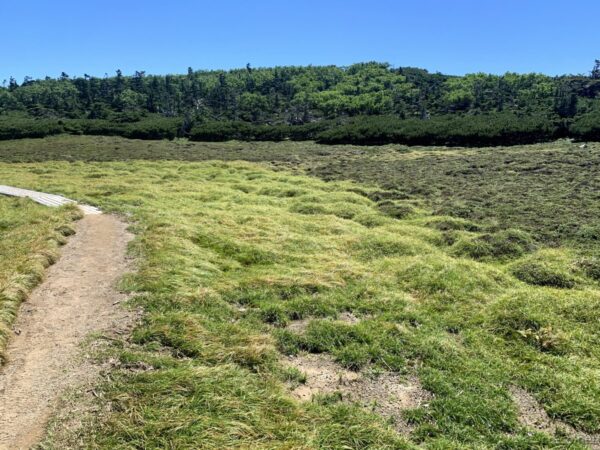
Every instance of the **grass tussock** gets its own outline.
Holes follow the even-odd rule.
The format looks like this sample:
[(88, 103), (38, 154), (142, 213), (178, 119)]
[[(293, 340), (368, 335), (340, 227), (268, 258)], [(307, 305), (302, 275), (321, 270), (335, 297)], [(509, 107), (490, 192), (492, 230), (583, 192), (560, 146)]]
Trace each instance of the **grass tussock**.
[(453, 251), (459, 255), (481, 260), (500, 259), (510, 259), (519, 257), (533, 250), (536, 245), (532, 237), (527, 233), (520, 230), (511, 229), (507, 229), (492, 233), (488, 233), (480, 234), (475, 237), (469, 238), (469, 237), (457, 240), (453, 247)]
[[(530, 432), (521, 426), (509, 389), (516, 384), (534, 395), (549, 415), (588, 433), (600, 433), (600, 364), (600, 343), (594, 330), (600, 318), (600, 292), (596, 281), (584, 273), (567, 250), (534, 250), (528, 235), (481, 228), (472, 221), (433, 216), (417, 205), (399, 219), (381, 210), (381, 198), (368, 198), (375, 189), (346, 182), (326, 182), (244, 162), (137, 162), (0, 164), (0, 174), (7, 183), (64, 194), (111, 211), (129, 214), (137, 237), (130, 250), (140, 258), (139, 271), (122, 282), (146, 311), (145, 320), (126, 345), (115, 345), (104, 357), (120, 361), (97, 391), (101, 408), (77, 433), (88, 448), (191, 448), (201, 443), (206, 448), (521, 448), (566, 447), (572, 444), (572, 438)], [(285, 386), (291, 381), (301, 384), (305, 375), (289, 371), (280, 363), (282, 356), (302, 352), (323, 353), (348, 370), (416, 376), (432, 400), (403, 414), (413, 432), (401, 436), (382, 416), (333, 394), (302, 403), (294, 400)], [(519, 275), (539, 260), (552, 259), (552, 270), (574, 278), (573, 284), (556, 289), (545, 283), (520, 282)], [(490, 246), (484, 257), (460, 251), (444, 242), (449, 231)], [(288, 325), (300, 320), (307, 322), (301, 333)], [(361, 319), (349, 322), (338, 319), (345, 313)], [(144, 371), (126, 369), (145, 366)]]
[(532, 285), (545, 286), (559, 288), (573, 288), (578, 281), (578, 278), (573, 270), (573, 265), (568, 253), (560, 250), (548, 249), (540, 251), (535, 254), (520, 260), (513, 264), (511, 270), (515, 277), (524, 282)]
[(29, 200), (4, 197), (0, 197), (0, 358), (0, 366), (4, 361), (4, 352), (8, 338), (12, 335), (11, 326), (15, 319), (19, 306), (29, 293), (44, 277), (44, 269), (55, 262), (58, 255), (58, 247), (66, 242), (65, 237), (75, 233), (69, 224), (80, 215), (74, 207), (66, 207), (58, 209), (50, 209), (36, 204)]

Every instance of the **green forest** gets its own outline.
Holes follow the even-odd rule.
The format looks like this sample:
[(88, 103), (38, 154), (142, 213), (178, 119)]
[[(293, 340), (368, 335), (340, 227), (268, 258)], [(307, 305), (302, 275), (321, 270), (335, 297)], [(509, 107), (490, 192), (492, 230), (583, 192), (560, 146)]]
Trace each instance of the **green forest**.
[(150, 75), (140, 70), (129, 76), (118, 70), (114, 76), (96, 77), (92, 76), (72, 77), (63, 72), (59, 78), (7, 80), (0, 89), (0, 139), (39, 137), (62, 133), (96, 135), (112, 135), (143, 139), (171, 139), (184, 136), (197, 141), (254, 140), (315, 140), (321, 143), (451, 145), (468, 146), (525, 144), (569, 137), (580, 140), (600, 140), (600, 61), (596, 61), (589, 75), (569, 75), (554, 77), (538, 74), (516, 74), (492, 75), (482, 73), (454, 76), (408, 67), (393, 67), (387, 63), (369, 62), (344, 67), (324, 66), (253, 68), (249, 63), (245, 68), (227, 71), (195, 71), (190, 67), (185, 75)]

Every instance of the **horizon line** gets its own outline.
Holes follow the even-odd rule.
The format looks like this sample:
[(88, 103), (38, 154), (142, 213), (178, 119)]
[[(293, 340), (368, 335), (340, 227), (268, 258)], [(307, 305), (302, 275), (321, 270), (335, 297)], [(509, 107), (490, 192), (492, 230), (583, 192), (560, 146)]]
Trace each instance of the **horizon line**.
[[(503, 76), (508, 74), (523, 75), (539, 75), (546, 76), (550, 78), (573, 77), (590, 77), (591, 71), (583, 73), (573, 73), (565, 72), (561, 74), (553, 75), (542, 72), (520, 72), (508, 70), (502, 73), (495, 72), (475, 71), (458, 74), (447, 73), (437, 70), (433, 71), (429, 69), (422, 67), (407, 65), (397, 65), (384, 61), (370, 60), (372, 61), (362, 61), (349, 64), (311, 64), (259, 66), (253, 67), (250, 62), (243, 65), (226, 68), (204, 68), (194, 69), (192, 65), (180, 72), (169, 72), (155, 73), (144, 70), (135, 70), (130, 74), (123, 73), (123, 77), (134, 77), (136, 72), (142, 73), (146, 76), (164, 76), (173, 75), (178, 76), (185, 75), (187, 71), (191, 68), (193, 73), (228, 72), (232, 72), (246, 70), (249, 65), (252, 70), (265, 70), (279, 68), (334, 67), (342, 69), (347, 69), (355, 65), (368, 64), (377, 64), (388, 65), (390, 69), (414, 69), (423, 70), (432, 75), (438, 74), (450, 77), (461, 77), (472, 75), (481, 74), (495, 76)], [(115, 68), (112, 75), (105, 71), (102, 75), (89, 74), (85, 72), (82, 74), (70, 75), (65, 71), (61, 72), (67, 75), (69, 79), (87, 78), (85, 77), (103, 79), (114, 78), (121, 69)], [(21, 84), (29, 78), (28, 82), (51, 80), (59, 80), (63, 74), (55, 76), (46, 75), (37, 77), (25, 75), (20, 83)], [(19, 83), (18, 79), (11, 75), (2, 80), (2, 88), (11, 78)]]

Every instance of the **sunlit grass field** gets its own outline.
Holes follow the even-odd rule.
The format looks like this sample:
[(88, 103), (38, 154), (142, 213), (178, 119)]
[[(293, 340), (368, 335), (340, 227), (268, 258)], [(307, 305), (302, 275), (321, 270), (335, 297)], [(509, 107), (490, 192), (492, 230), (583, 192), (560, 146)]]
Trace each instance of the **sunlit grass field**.
[[(97, 357), (112, 362), (94, 396), (97, 412), (86, 416), (83, 427), (61, 432), (58, 424), (45, 446), (63, 449), (75, 441), (87, 448), (414, 448), (587, 448), (570, 433), (550, 435), (522, 425), (511, 389), (521, 388), (534, 396), (551, 418), (590, 435), (600, 432), (600, 268), (597, 260), (565, 245), (548, 248), (530, 233), (507, 227), (495, 227), (463, 218), (434, 215), (430, 203), (417, 197), (399, 198), (396, 188), (321, 180), (246, 162), (131, 161), (127, 162), (53, 162), (0, 164), (0, 178), (4, 184), (61, 194), (124, 216), (137, 236), (129, 251), (138, 259), (138, 272), (123, 279), (122, 288), (134, 293), (132, 303), (145, 308), (144, 322), (129, 339), (113, 343)], [(285, 367), (284, 356), (305, 352), (330, 355), (339, 365), (374, 377), (391, 372), (405, 379), (416, 377), (432, 397), (425, 405), (402, 412), (412, 431), (398, 434), (392, 420), (336, 395), (321, 395), (306, 403), (293, 398), (289, 389), (305, 381), (302, 374)], [(300, 319), (308, 323), (303, 333), (287, 327)], [(353, 324), (337, 320), (343, 312), (358, 318)]]
[(27, 199), (17, 199), (0, 196), (0, 365), (3, 361), (4, 349), (19, 305), (29, 292), (43, 279), (44, 269), (58, 257), (58, 247), (65, 242), (65, 236), (72, 234), (71, 222), (80, 214), (71, 207), (50, 210)]
[(474, 220), (489, 227), (517, 228), (530, 233), (537, 242), (552, 246), (567, 245), (592, 254), (600, 251), (600, 143), (588, 143), (585, 148), (567, 140), (535, 145), (471, 149), (390, 145), (376, 147), (340, 145), (320, 145), (309, 142), (241, 142), (207, 143), (183, 140), (165, 141), (140, 141), (113, 137), (57, 136), (43, 139), (25, 139), (14, 141), (0, 141), (0, 161), (13, 162), (159, 160), (203, 161), (208, 160), (242, 160), (269, 164), (275, 168), (307, 173), (325, 180), (350, 180), (384, 188), (392, 198), (422, 201), (435, 213)]

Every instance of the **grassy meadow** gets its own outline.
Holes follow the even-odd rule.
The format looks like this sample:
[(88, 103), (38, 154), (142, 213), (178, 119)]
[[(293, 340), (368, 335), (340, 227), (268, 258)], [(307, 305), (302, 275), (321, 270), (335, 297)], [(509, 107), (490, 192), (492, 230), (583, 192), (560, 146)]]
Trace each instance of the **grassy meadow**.
[(13, 141), (0, 141), (0, 161), (14, 162), (160, 160), (200, 161), (211, 160), (241, 160), (269, 164), (272, 168), (310, 174), (325, 180), (350, 180), (381, 188), (387, 192), (387, 197), (396, 200), (410, 199), (424, 204), (431, 212), (475, 221), (492, 229), (517, 228), (530, 233), (537, 242), (549, 246), (567, 245), (592, 254), (600, 248), (600, 226), (597, 219), (600, 214), (600, 143), (588, 143), (585, 148), (566, 140), (534, 145), (472, 149), (391, 145), (381, 146), (320, 145), (309, 142), (245, 142), (205, 143), (184, 140), (166, 141), (140, 141), (113, 137), (58, 136), (42, 139), (25, 139)]
[(27, 199), (0, 197), (0, 364), (4, 361), (3, 354), (18, 307), (27, 294), (43, 279), (44, 269), (54, 262), (58, 255), (58, 247), (66, 242), (64, 237), (73, 233), (70, 223), (80, 214), (70, 206), (57, 209), (48, 209)]
[[(136, 238), (129, 251), (138, 259), (138, 271), (122, 280), (122, 288), (134, 294), (131, 303), (145, 310), (144, 322), (132, 335), (102, 348), (96, 358), (110, 364), (93, 398), (94, 412), (83, 417), (83, 426), (64, 430), (56, 423), (44, 448), (64, 448), (77, 445), (87, 448), (432, 448), (498, 448), (502, 449), (583, 448), (600, 434), (600, 262), (577, 245), (572, 233), (553, 234), (554, 222), (546, 218), (539, 234), (532, 220), (507, 220), (537, 202), (559, 198), (572, 205), (577, 197), (563, 199), (546, 178), (527, 178), (528, 184), (549, 186), (545, 192), (529, 188), (524, 200), (516, 190), (524, 178), (515, 176), (509, 186), (492, 177), (481, 176), (479, 188), (464, 189), (460, 176), (446, 174), (447, 192), (430, 183), (431, 192), (419, 192), (418, 185), (443, 170), (431, 160), (448, 158), (442, 165), (479, 157), (491, 161), (480, 170), (492, 174), (505, 164), (486, 151), (444, 151), (402, 148), (321, 147), (313, 144), (204, 144), (126, 141), (118, 138), (56, 138), (0, 143), (0, 175), (2, 183), (65, 195), (127, 217)], [(290, 392), (307, 381), (304, 373), (285, 364), (289, 355), (308, 354), (331, 358), (338, 366), (375, 380), (394, 374), (403, 380), (416, 379), (429, 396), (427, 402), (401, 412), (401, 417), (379, 413), (376, 405), (357, 404), (334, 392), (318, 396), (301, 403)], [(517, 199), (505, 217), (486, 215), (494, 204), (481, 203), (475, 217), (441, 209), (443, 195), (459, 206), (491, 191)], [(528, 392), (563, 429), (550, 434), (524, 425), (514, 389)], [(501, 156), (513, 150), (520, 163), (539, 149), (535, 147), (498, 151)], [(589, 227), (588, 242), (593, 242), (593, 223), (584, 204), (576, 214)], [(580, 183), (574, 174), (554, 173), (558, 182)], [(557, 210), (555, 221), (576, 220)], [(539, 215), (545, 217), (552, 204), (542, 203)], [(598, 197), (591, 197), (589, 212), (598, 207)], [(575, 159), (563, 152), (560, 142), (554, 154)], [(584, 150), (598, 156), (599, 147)], [(408, 425), (398, 433), (398, 420)], [(405, 180), (420, 164), (428, 164)], [(362, 185), (342, 178), (361, 179)], [(352, 322), (341, 319), (351, 313)]]

